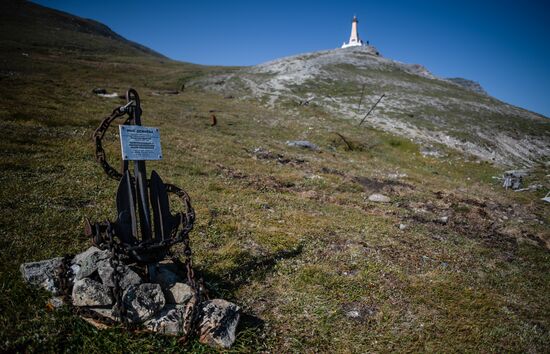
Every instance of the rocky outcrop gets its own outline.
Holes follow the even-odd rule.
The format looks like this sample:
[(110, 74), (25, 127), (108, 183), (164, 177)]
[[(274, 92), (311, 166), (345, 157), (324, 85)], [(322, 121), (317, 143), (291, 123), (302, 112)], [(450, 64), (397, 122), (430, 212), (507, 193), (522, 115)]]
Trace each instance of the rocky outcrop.
[[(502, 102), (489, 96), (478, 83), (460, 78), (444, 79), (436, 77), (420, 64), (407, 64), (374, 55), (367, 47), (350, 47), (341, 49), (322, 51), (291, 56), (221, 74), (196, 79), (187, 85), (222, 93), (230, 92), (243, 98), (259, 99), (269, 107), (286, 110), (287, 114), (301, 116), (301, 106), (313, 105), (338, 118), (360, 121), (370, 107), (384, 94), (384, 99), (368, 117), (363, 124), (411, 139), (419, 145), (433, 144), (446, 146), (459, 152), (502, 165), (527, 166), (546, 161), (550, 155), (550, 120), (543, 116)], [(361, 96), (362, 108), (357, 109)]]
[(458, 78), (449, 78), (445, 79), (456, 84), (473, 92), (485, 95), (487, 95), (487, 93), (479, 83), (475, 81), (456, 77)]

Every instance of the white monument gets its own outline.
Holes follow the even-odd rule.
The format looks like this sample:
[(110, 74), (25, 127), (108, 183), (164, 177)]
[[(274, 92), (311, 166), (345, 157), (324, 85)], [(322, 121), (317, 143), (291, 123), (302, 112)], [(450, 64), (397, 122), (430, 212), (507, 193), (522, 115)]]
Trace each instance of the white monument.
[(362, 46), (366, 45), (363, 42), (359, 37), (357, 28), (358, 20), (356, 16), (354, 16), (352, 22), (352, 26), (350, 38), (348, 43), (344, 42), (341, 48), (353, 47), (354, 46)]

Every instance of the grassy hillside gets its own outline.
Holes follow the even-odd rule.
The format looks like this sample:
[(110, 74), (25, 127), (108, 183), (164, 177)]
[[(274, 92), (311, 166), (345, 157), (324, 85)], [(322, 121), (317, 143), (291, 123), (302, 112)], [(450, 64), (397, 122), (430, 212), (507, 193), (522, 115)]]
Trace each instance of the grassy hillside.
[[(468, 162), (451, 149), (444, 160), (423, 157), (414, 141), (369, 127), (358, 128), (353, 121), (314, 105), (269, 108), (256, 98), (223, 98), (228, 95), (188, 86), (180, 95), (157, 95), (157, 91), (172, 89), (199, 77), (213, 78), (237, 68), (207, 67), (171, 61), (132, 46), (123, 40), (63, 27), (56, 38), (39, 33), (62, 25), (48, 10), (28, 4), (15, 18), (1, 22), (0, 44), (0, 204), (0, 351), (142, 352), (211, 351), (195, 341), (184, 347), (173, 338), (126, 332), (118, 328), (100, 332), (66, 310), (51, 312), (44, 307), (48, 294), (23, 284), (18, 268), (21, 263), (83, 251), (91, 244), (83, 235), (84, 216), (96, 220), (115, 217), (115, 183), (107, 178), (94, 160), (91, 134), (103, 117), (124, 101), (97, 97), (91, 91), (95, 86), (121, 93), (133, 86), (142, 96), (144, 124), (160, 127), (165, 160), (148, 164), (166, 180), (187, 190), (197, 212), (197, 224), (191, 236), (197, 270), (204, 278), (212, 295), (226, 298), (242, 306), (244, 314), (233, 351), (244, 352), (422, 352), (546, 352), (549, 342), (550, 294), (549, 209), (540, 199), (548, 189), (548, 171), (534, 170), (525, 183), (544, 183), (543, 190), (519, 193), (503, 190), (493, 177), (502, 171), (485, 162)], [(105, 139), (111, 164), (118, 165), (118, 137), (113, 132)], [(318, 152), (288, 147), (286, 140), (307, 139), (321, 146)], [(391, 203), (374, 203), (366, 198), (375, 191), (391, 197)], [(218, 116), (218, 126), (209, 127), (210, 110)], [(25, 16), (35, 27), (20, 26)]]
[(283, 58), (228, 74), (194, 80), (195, 86), (218, 92), (227, 92), (237, 95), (259, 98), (272, 107), (292, 110), (301, 101), (308, 100), (320, 109), (356, 122), (360, 121), (371, 106), (384, 94), (384, 98), (374, 112), (366, 119), (366, 124), (426, 144), (442, 144), (482, 160), (513, 166), (524, 165), (530, 166), (547, 162), (550, 155), (550, 118), (507, 104), (485, 94), (477, 92), (451, 81), (437, 78), (420, 65), (406, 64), (374, 55), (371, 47), (353, 47), (297, 55)]

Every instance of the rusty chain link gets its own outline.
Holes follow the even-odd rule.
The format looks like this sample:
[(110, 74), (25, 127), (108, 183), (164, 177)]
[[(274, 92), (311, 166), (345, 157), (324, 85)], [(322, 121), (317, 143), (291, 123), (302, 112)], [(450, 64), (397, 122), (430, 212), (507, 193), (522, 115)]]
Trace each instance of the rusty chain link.
[[(183, 265), (186, 272), (188, 285), (193, 289), (194, 295), (185, 308), (182, 330), (184, 334), (180, 341), (186, 342), (189, 337), (195, 333), (199, 314), (198, 307), (202, 299), (204, 286), (202, 279), (197, 282), (193, 271), (192, 254), (190, 243), (189, 234), (193, 227), (195, 220), (195, 213), (188, 194), (182, 189), (172, 184), (164, 183), (166, 192), (175, 195), (181, 200), (187, 211), (179, 213), (181, 230), (175, 232), (171, 238), (159, 241), (147, 240), (134, 245), (124, 244), (119, 239), (118, 243), (114, 238), (114, 231), (111, 224), (108, 220), (103, 223), (87, 224), (89, 228), (94, 228), (95, 233), (90, 229), (87, 233), (95, 235), (93, 243), (98, 246), (109, 249), (111, 253), (110, 264), (113, 269), (112, 280), (114, 285), (113, 296), (115, 300), (114, 311), (114, 316), (120, 319), (127, 329), (128, 321), (123, 299), (123, 290), (120, 285), (122, 271), (123, 257), (129, 258), (132, 251), (143, 252), (154, 251), (160, 248), (167, 248), (177, 243), (183, 243), (185, 261)], [(130, 100), (126, 105), (114, 109), (110, 116), (104, 118), (93, 134), (96, 159), (109, 178), (119, 180), (124, 176), (109, 164), (102, 142), (105, 135), (112, 122), (128, 113), (130, 108), (135, 102)], [(112, 324), (116, 322), (89, 309), (77, 308), (77, 312), (105, 324)], [(66, 280), (66, 294), (71, 294), (70, 269), (70, 264), (68, 270), (64, 269), (62, 278)], [(124, 125), (132, 122), (131, 116), (124, 121)], [(66, 303), (71, 304), (70, 295), (68, 295)], [(134, 184), (136, 180), (132, 175), (131, 179)], [(146, 183), (149, 187), (151, 182), (147, 179)]]

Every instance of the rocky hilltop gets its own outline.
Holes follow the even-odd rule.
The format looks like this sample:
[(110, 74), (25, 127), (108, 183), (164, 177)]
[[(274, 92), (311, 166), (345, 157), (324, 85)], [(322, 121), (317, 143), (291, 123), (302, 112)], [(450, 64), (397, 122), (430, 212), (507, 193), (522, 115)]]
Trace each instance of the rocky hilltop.
[(550, 155), (550, 121), (543, 116), (500, 101), (486, 94), (479, 84), (465, 79), (444, 79), (436, 77), (421, 65), (402, 63), (379, 56), (374, 47), (351, 47), (296, 55), (245, 68), (232, 72), (194, 80), (193, 85), (245, 98), (259, 98), (269, 106), (288, 107), (290, 111), (298, 109), (300, 102), (313, 104), (344, 119), (361, 120), (367, 111), (381, 96), (386, 95), (374, 112), (367, 118), (366, 123), (380, 129), (411, 138), (420, 143), (442, 144), (478, 158), (506, 165), (534, 165)]

